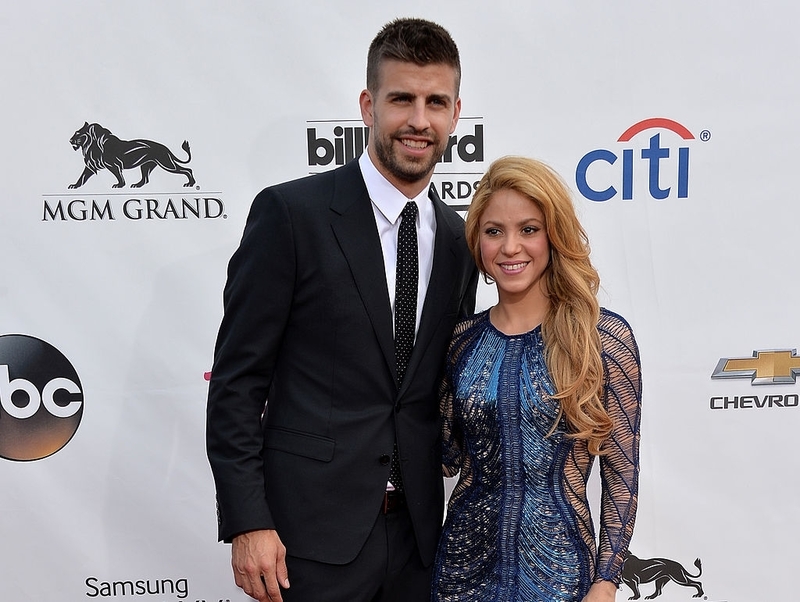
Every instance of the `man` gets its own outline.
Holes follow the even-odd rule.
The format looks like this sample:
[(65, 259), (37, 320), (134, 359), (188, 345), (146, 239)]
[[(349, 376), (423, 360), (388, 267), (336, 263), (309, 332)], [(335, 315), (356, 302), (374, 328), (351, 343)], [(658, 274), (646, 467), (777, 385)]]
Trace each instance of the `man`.
[(430, 178), (460, 117), (460, 65), (457, 47), (444, 28), (420, 19), (403, 19), (387, 24), (372, 42), (368, 55), (367, 84), (359, 99), (363, 121), (371, 129), (368, 149), (359, 159), (333, 171), (264, 189), (255, 199), (240, 246), (230, 262), (224, 298), (225, 312), (217, 342), (208, 401), (208, 454), (217, 486), (220, 539), (232, 542), (232, 562), (236, 582), (249, 596), (274, 602), (411, 602), (429, 599), (430, 573), (443, 511), (443, 499), (437, 389), (446, 350), (456, 320), (473, 312), (477, 274), (463, 238), (463, 220), (429, 191)]

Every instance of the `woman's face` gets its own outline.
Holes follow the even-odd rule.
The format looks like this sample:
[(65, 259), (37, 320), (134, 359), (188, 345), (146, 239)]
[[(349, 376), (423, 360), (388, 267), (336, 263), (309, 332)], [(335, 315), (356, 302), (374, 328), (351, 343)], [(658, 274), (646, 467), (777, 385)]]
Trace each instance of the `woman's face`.
[(545, 228), (545, 218), (537, 204), (527, 197), (513, 190), (506, 189), (497, 191), (492, 194), (480, 219), (480, 248), (483, 267), (488, 276), (496, 281), (500, 301), (542, 300), (546, 298), (541, 279), (549, 263), (550, 253), (550, 244)]

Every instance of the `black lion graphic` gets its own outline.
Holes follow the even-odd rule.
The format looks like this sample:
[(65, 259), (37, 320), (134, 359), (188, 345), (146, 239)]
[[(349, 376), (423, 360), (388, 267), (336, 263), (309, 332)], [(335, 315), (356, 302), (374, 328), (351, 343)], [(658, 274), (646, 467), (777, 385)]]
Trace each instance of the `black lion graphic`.
[(629, 552), (624, 564), (622, 574), (622, 581), (633, 591), (633, 595), (628, 599), (637, 601), (640, 597), (639, 584), (644, 583), (655, 582), (655, 592), (651, 595), (645, 597), (646, 601), (654, 599), (662, 593), (662, 589), (670, 580), (685, 587), (694, 587), (697, 591), (693, 598), (701, 597), (704, 593), (701, 582), (695, 580), (702, 575), (702, 568), (700, 558), (696, 559), (694, 565), (699, 571), (697, 575), (690, 575), (683, 566), (675, 561), (662, 558), (640, 559)]
[(121, 171), (141, 167), (141, 180), (131, 185), (132, 188), (138, 188), (149, 182), (149, 174), (158, 166), (168, 172), (185, 175), (188, 179), (185, 187), (193, 186), (195, 182), (191, 169), (182, 166), (192, 160), (188, 141), (183, 142), (182, 148), (189, 157), (184, 161), (180, 160), (163, 144), (143, 139), (131, 140), (122, 140), (97, 123), (90, 124), (86, 122), (69, 140), (74, 150), (81, 149), (85, 164), (85, 169), (74, 184), (69, 185), (69, 189), (75, 189), (83, 185), (89, 178), (100, 170), (106, 168), (116, 177), (117, 181), (112, 188), (121, 188), (126, 184)]

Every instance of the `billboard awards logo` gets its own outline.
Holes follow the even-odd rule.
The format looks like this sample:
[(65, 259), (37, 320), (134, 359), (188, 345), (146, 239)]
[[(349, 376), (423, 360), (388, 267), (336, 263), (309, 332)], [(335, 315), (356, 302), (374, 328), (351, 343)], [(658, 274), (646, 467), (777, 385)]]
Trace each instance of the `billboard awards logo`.
[(75, 369), (69, 361), (58, 349), (39, 339), (27, 335), (12, 334), (0, 336), (0, 457), (8, 460), (29, 461), (45, 458), (59, 451), (71, 440), (78, 428), (83, 414), (84, 396), (80, 380)]
[[(596, 149), (585, 154), (578, 162), (575, 175), (576, 185), (581, 195), (590, 201), (603, 202), (619, 197), (625, 202), (641, 198), (664, 200), (672, 198), (689, 199), (690, 167), (690, 145), (697, 138), (685, 126), (673, 120), (665, 118), (649, 118), (633, 124), (622, 133), (617, 140), (623, 147), (614, 151), (607, 149)], [(711, 139), (711, 131), (704, 130), (699, 133), (699, 140), (706, 142)], [(649, 131), (646, 143), (642, 144), (644, 136), (639, 135)], [(621, 165), (617, 165), (621, 153)]]
[[(120, 219), (136, 221), (165, 220), (200, 220), (226, 218), (224, 204), (218, 193), (200, 193), (192, 170), (188, 165), (192, 158), (189, 142), (185, 140), (181, 147), (186, 158), (179, 157), (164, 144), (146, 139), (123, 140), (101, 124), (85, 122), (68, 140), (74, 151), (80, 151), (83, 161), (83, 169), (75, 182), (67, 186), (67, 190), (79, 190), (91, 180), (95, 187), (100, 186), (105, 190), (100, 193), (83, 191), (74, 193), (68, 192), (44, 195), (41, 221), (114, 221)], [(149, 191), (145, 193), (109, 192), (127, 187), (125, 171), (139, 170), (139, 180), (129, 185), (130, 189), (144, 188), (150, 183), (151, 175), (157, 170), (173, 178), (181, 178), (181, 187), (175, 192), (161, 192)], [(195, 193), (186, 192), (185, 188), (195, 188)]]
[[(449, 138), (449, 143), (432, 177), (431, 184), (442, 200), (456, 210), (467, 210), (478, 182), (483, 175), (484, 149), (484, 128), (481, 117), (460, 117), (456, 130)], [(308, 120), (306, 130), (307, 154), (309, 173), (319, 173), (343, 165), (361, 155), (369, 142), (369, 130), (361, 120)]]
[[(720, 358), (711, 376), (711, 380), (727, 380), (732, 379), (749, 380), (751, 386), (777, 385), (782, 386), (796, 384), (798, 375), (800, 375), (800, 358), (795, 349), (780, 349), (776, 350), (755, 350), (750, 357), (728, 358)], [(714, 410), (747, 409), (797, 408), (800, 404), (800, 396), (796, 393), (773, 393), (769, 394), (723, 395), (710, 397), (710, 408)]]

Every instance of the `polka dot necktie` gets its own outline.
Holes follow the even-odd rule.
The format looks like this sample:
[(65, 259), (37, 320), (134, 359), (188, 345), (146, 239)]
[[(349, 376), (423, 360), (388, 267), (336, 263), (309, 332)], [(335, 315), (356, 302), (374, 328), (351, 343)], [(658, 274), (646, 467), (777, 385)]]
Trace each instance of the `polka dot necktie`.
[(396, 269), (395, 294), (395, 350), (398, 384), (402, 383), (406, 371), (413, 347), (416, 327), (416, 313), (418, 285), (418, 251), (416, 225), (417, 207), (414, 202), (408, 202), (403, 210), (401, 215), (402, 219), (399, 230)]
[[(398, 385), (402, 384), (413, 348), (416, 328), (418, 277), (418, 251), (416, 225), (417, 207), (414, 202), (408, 202), (402, 212), (398, 238), (395, 289), (395, 351)], [(402, 490), (402, 480), (396, 443), (394, 444), (389, 481), (399, 490)]]

